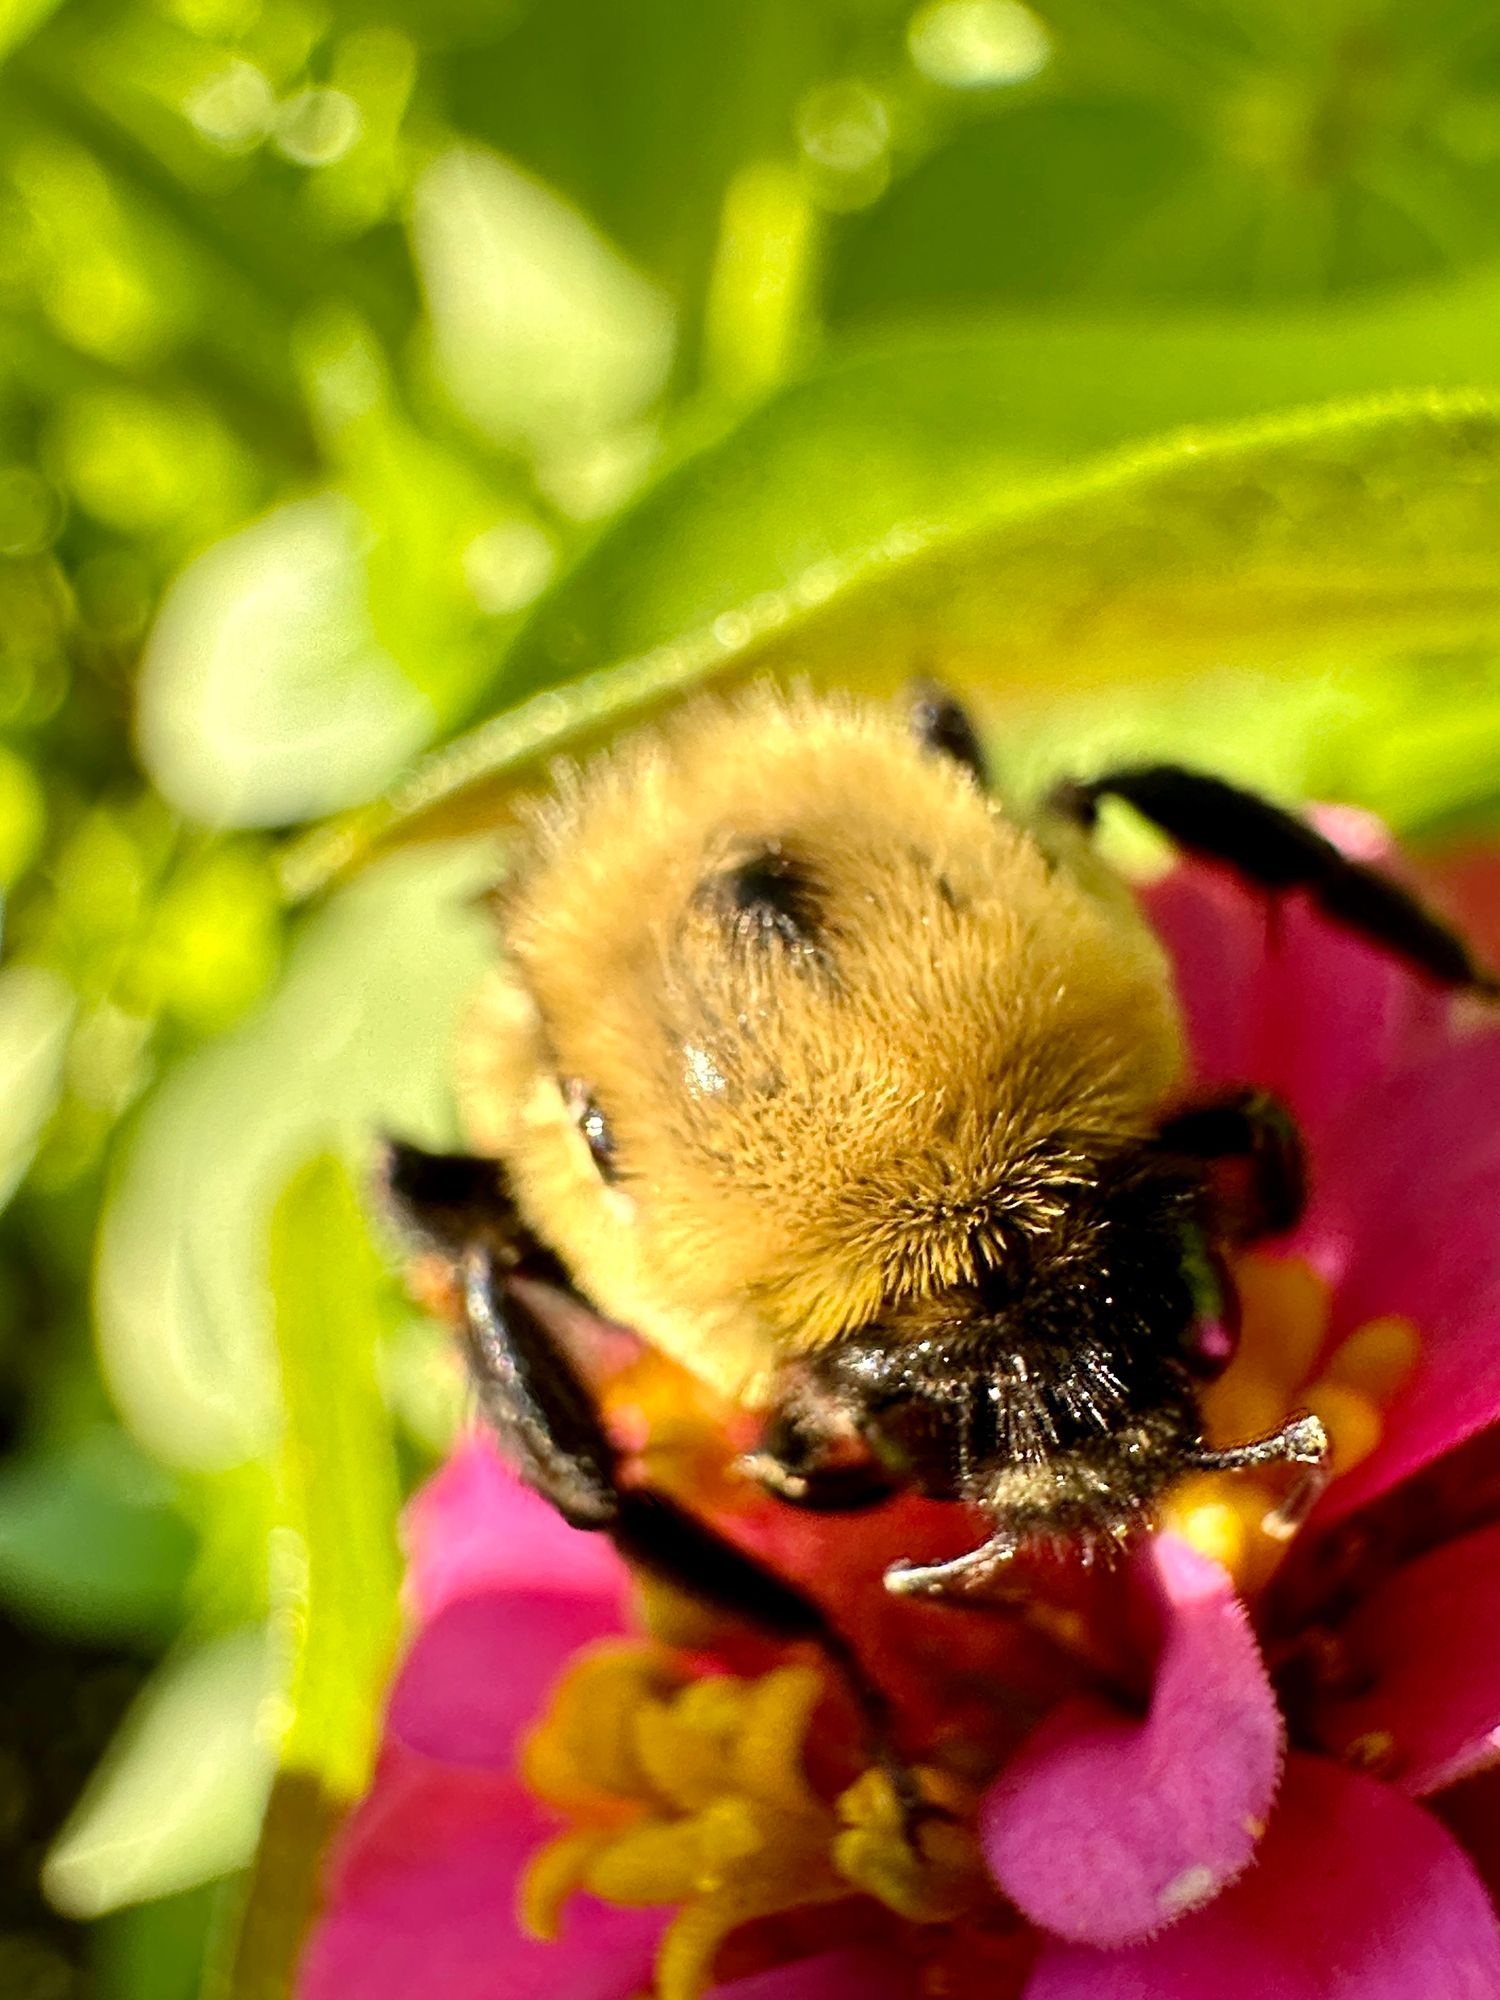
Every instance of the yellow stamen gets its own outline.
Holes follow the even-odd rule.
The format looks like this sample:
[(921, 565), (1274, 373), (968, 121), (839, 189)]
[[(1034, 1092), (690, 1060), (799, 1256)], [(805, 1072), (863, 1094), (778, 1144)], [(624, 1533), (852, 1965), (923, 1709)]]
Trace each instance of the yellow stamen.
[(1310, 1384), (1297, 1398), (1299, 1405), (1321, 1419), (1328, 1433), (1332, 1448), (1331, 1468), (1334, 1477), (1343, 1476), (1369, 1456), (1379, 1441), (1383, 1427), (1380, 1411), (1368, 1397), (1325, 1376)]
[(1251, 1356), (1237, 1356), (1222, 1376), (1205, 1388), (1200, 1400), (1207, 1440), (1216, 1447), (1240, 1443), (1270, 1433), (1278, 1427), (1287, 1412), (1287, 1384), (1260, 1370)]
[[(679, 1905), (662, 1941), (657, 1969), (657, 2000), (694, 2000), (711, 1978), (717, 1950), (730, 1932), (751, 1920), (866, 1893), (916, 1924), (946, 1921), (989, 1894), (972, 1834), (957, 1818), (924, 1823), (914, 1846), (887, 1775), (871, 1769), (830, 1803), (813, 1790), (805, 1771), (804, 1746), (823, 1692), (822, 1672), (809, 1665), (786, 1665), (758, 1679), (707, 1678), (681, 1683), (654, 1647), (612, 1645), (581, 1656), (569, 1669), (523, 1752), (523, 1772), (545, 1799), (566, 1809), (573, 1823), (532, 1858), (520, 1887), (520, 1919), (534, 1935), (553, 1936), (567, 1895), (580, 1888), (622, 1906)], [(934, 1773), (923, 1773), (927, 1796), (950, 1810), (972, 1812), (972, 1801)]]
[(1281, 1560), (1285, 1545), (1267, 1531), (1264, 1523), (1275, 1502), (1268, 1484), (1249, 1474), (1204, 1473), (1192, 1475), (1172, 1490), (1163, 1509), (1163, 1523), (1230, 1572), (1243, 1594), (1253, 1594), (1267, 1583)]
[(687, 1814), (702, 1809), (727, 1790), (731, 1781), (730, 1758), (733, 1737), (742, 1720), (744, 1697), (742, 1685), (734, 1680), (710, 1678), (689, 1685), (674, 1704), (651, 1703), (641, 1706), (634, 1719), (634, 1746), (641, 1770), (664, 1802)]
[(1289, 1388), (1306, 1379), (1318, 1359), (1327, 1331), (1331, 1299), (1327, 1282), (1304, 1260), (1253, 1252), (1236, 1259), (1234, 1275), (1241, 1303), (1242, 1333), (1240, 1353), (1252, 1352), (1257, 1368)]
[(915, 1923), (948, 1922), (974, 1906), (984, 1891), (982, 1866), (971, 1826), (957, 1814), (965, 1808), (971, 1817), (974, 1803), (953, 1791), (945, 1802), (956, 1816), (929, 1820), (920, 1828), (915, 1848), (904, 1825), (900, 1806), (886, 1772), (871, 1768), (839, 1797), (836, 1810), (848, 1826), (834, 1841), (832, 1857), (844, 1878)]
[(1417, 1329), (1409, 1319), (1392, 1315), (1370, 1320), (1345, 1339), (1332, 1353), (1324, 1373), (1325, 1379), (1359, 1391), (1378, 1405), (1386, 1406), (1405, 1385), (1418, 1361), (1420, 1345)]
[(520, 1884), (518, 1918), (521, 1929), (537, 1940), (552, 1942), (559, 1936), (563, 1906), (581, 1882), (596, 1854), (614, 1837), (608, 1830), (583, 1825), (559, 1835), (531, 1856)]
[(818, 1879), (806, 1881), (797, 1897), (778, 1901), (774, 1894), (758, 1893), (754, 1887), (738, 1888), (686, 1903), (669, 1925), (657, 1952), (655, 2000), (697, 2000), (712, 1979), (714, 1962), (725, 1939), (743, 1925), (790, 1908), (837, 1900), (850, 1893), (843, 1881)]
[(578, 1654), (555, 1689), (546, 1723), (531, 1732), (522, 1747), (520, 1766), (525, 1784), (542, 1800), (566, 1812), (637, 1795), (646, 1783), (637, 1753), (636, 1720), (643, 1703), (681, 1684), (660, 1647), (635, 1641), (605, 1641)]
[[(1205, 1436), (1214, 1447), (1227, 1447), (1271, 1434), (1296, 1410), (1319, 1416), (1330, 1435), (1334, 1478), (1347, 1473), (1369, 1456), (1381, 1439), (1384, 1410), (1408, 1378), (1419, 1357), (1419, 1335), (1410, 1321), (1392, 1315), (1372, 1320), (1348, 1335), (1313, 1377), (1326, 1343), (1330, 1301), (1329, 1286), (1303, 1261), (1253, 1253), (1237, 1261), (1235, 1272), (1242, 1312), (1241, 1340), (1228, 1369), (1201, 1397)], [(1253, 1594), (1270, 1582), (1288, 1544), (1267, 1530), (1266, 1522), (1285, 1496), (1286, 1481), (1275, 1473), (1249, 1474), (1242, 1472), (1192, 1474), (1175, 1486), (1162, 1511), (1165, 1523), (1231, 1572), (1242, 1591)]]
[(821, 1676), (809, 1668), (783, 1669), (748, 1684), (743, 1726), (734, 1745), (733, 1760), (737, 1782), (749, 1796), (793, 1816), (811, 1817), (824, 1809), (805, 1778), (801, 1755), (822, 1689)]

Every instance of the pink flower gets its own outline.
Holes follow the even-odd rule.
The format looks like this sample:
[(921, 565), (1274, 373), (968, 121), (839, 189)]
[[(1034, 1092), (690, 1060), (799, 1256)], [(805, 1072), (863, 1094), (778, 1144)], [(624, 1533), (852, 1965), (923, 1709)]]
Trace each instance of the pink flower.
[[(1500, 1033), (1297, 905), (1278, 910), (1207, 870), (1183, 867), (1150, 894), (1153, 916), (1174, 954), (1201, 1081), (1257, 1082), (1289, 1102), (1310, 1145), (1314, 1202), (1285, 1259), (1246, 1270), (1248, 1318), (1261, 1289), (1287, 1325), (1216, 1387), (1227, 1421), (1266, 1394), (1310, 1399), (1327, 1417), (1345, 1466), (1284, 1561), (1257, 1534), (1261, 1505), (1248, 1483), (1186, 1490), (1126, 1580), (1094, 1580), (1031, 1625), (896, 1603), (879, 1590), (879, 1567), (918, 1522), (963, 1541), (953, 1510), (912, 1508), (888, 1530), (758, 1516), (735, 1527), (816, 1584), (908, 1709), (984, 1740), (990, 1782), (976, 1824), (999, 1915), (921, 1929), (899, 1915), (903, 1885), (854, 1899), (798, 1957), (783, 1938), (755, 1974), (713, 1989), (727, 2000), (879, 2000), (980, 1991), (996, 2000), (1413, 2000), (1494, 2000), (1500, 1983), (1500, 1342)], [(465, 1444), (411, 1512), (413, 1642), (392, 1696), (377, 1781), (343, 1833), (302, 1977), (301, 2000), (495, 2000), (512, 1994), (619, 2000), (647, 1990), (669, 1912), (573, 1897), (559, 1942), (528, 1940), (512, 1918), (521, 1872), (556, 1827), (517, 1773), (518, 1741), (571, 1656), (628, 1621), (628, 1579), (605, 1545), (572, 1532), (510, 1480), (485, 1444)], [(1367, 847), (1379, 838), (1366, 821), (1336, 815), (1335, 837)], [(1207, 1547), (1230, 1561), (1248, 1604)]]
[[(411, 1509), (409, 1595), (417, 1635), (392, 1693), (374, 1786), (345, 1829), (328, 1887), (328, 1909), (303, 1963), (299, 2000), (631, 2000), (650, 1989), (663, 1912), (612, 1908), (591, 1898), (576, 1898), (561, 1939), (543, 1944), (523, 1936), (515, 1921), (516, 1887), (525, 1862), (554, 1829), (516, 1772), (518, 1739), (543, 1708), (553, 1682), (579, 1647), (625, 1627), (628, 1579), (604, 1541), (570, 1531), (551, 1509), (512, 1480), (486, 1441), (462, 1444)], [(717, 2000), (904, 2000), (911, 1992), (877, 1956), (855, 1946), (714, 1989)]]

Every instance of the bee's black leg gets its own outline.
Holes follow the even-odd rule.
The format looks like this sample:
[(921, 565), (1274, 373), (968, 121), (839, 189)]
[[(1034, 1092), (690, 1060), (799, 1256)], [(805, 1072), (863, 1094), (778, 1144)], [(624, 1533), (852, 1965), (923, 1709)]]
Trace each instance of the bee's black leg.
[(843, 1679), (863, 1720), (872, 1755), (886, 1770), (913, 1830), (925, 1812), (911, 1772), (896, 1751), (888, 1700), (866, 1672), (852, 1645), (813, 1600), (663, 1493), (622, 1480), (620, 1456), (567, 1349), (569, 1318), (582, 1310), (556, 1261), (527, 1233), (510, 1199), (499, 1163), (463, 1155), (434, 1155), (400, 1141), (386, 1142), (377, 1175), (385, 1203), (406, 1231), (450, 1261), (459, 1287), (470, 1370), (482, 1410), (519, 1476), (576, 1528), (607, 1533), (626, 1560), (714, 1607), (785, 1639), (815, 1642)]
[(1307, 1197), (1306, 1157), (1300, 1134), (1287, 1109), (1271, 1094), (1249, 1086), (1178, 1112), (1161, 1126), (1158, 1143), (1167, 1151), (1191, 1159), (1243, 1169), (1232, 1188), (1219, 1190), (1224, 1236), (1242, 1243), (1291, 1230), (1303, 1216)]
[(550, 1321), (573, 1309), (573, 1302), (553, 1284), (518, 1273), (502, 1278), (489, 1250), (474, 1248), (462, 1260), (465, 1317), (471, 1367), (482, 1407), (520, 1475), (576, 1527), (605, 1531), (626, 1560), (709, 1605), (784, 1639), (815, 1642), (843, 1678), (864, 1722), (871, 1754), (888, 1773), (909, 1823), (915, 1827), (922, 1804), (911, 1773), (896, 1751), (889, 1705), (849, 1642), (814, 1601), (661, 1491), (620, 1482), (619, 1458)]
[(543, 1281), (514, 1277), (501, 1281), (491, 1251), (475, 1247), (465, 1252), (461, 1264), (465, 1332), (471, 1377), (484, 1414), (519, 1476), (576, 1528), (616, 1532), (620, 1515), (617, 1453), (579, 1376), (545, 1327), (536, 1303), (553, 1289)]
[(381, 1145), (375, 1173), (376, 1197), (403, 1233), (454, 1260), (473, 1244), (490, 1245), (508, 1267), (546, 1257), (519, 1218), (498, 1162), (473, 1155), (432, 1153), (403, 1140), (388, 1138)]
[(1184, 848), (1230, 868), (1251, 883), (1276, 892), (1302, 890), (1330, 919), (1381, 947), (1442, 985), (1468, 988), (1500, 998), (1500, 981), (1475, 960), (1464, 941), (1410, 890), (1380, 870), (1350, 857), (1298, 817), (1223, 780), (1165, 764), (1114, 770), (1086, 783), (1068, 781), (1053, 792), (1050, 805), (1087, 827), (1093, 823), (1100, 799), (1108, 795), (1122, 799)]
[(987, 763), (975, 725), (963, 705), (946, 689), (936, 682), (921, 678), (911, 685), (909, 719), (911, 731), (919, 743), (953, 760), (969, 771), (982, 790), (988, 790), (989, 778)]

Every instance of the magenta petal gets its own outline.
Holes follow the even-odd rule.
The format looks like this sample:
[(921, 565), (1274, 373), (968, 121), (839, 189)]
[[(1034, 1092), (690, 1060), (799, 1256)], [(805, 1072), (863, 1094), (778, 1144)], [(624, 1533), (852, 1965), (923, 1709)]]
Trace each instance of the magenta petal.
[(1282, 1721), (1244, 1611), (1225, 1572), (1173, 1537), (1160, 1534), (1150, 1547), (1167, 1621), (1149, 1712), (1139, 1722), (1090, 1697), (1065, 1703), (1040, 1724), (985, 1800), (980, 1827), (987, 1861), (999, 1884), (1033, 1922), (1058, 1936), (1097, 1945), (1115, 1945), (1150, 1934), (1218, 1893), (1250, 1860), (1274, 1796), (1282, 1754)]
[[(1447, 997), (1376, 948), (1322, 917), (1301, 895), (1272, 900), (1216, 870), (1189, 861), (1143, 895), (1144, 906), (1173, 959), (1198, 1084), (1253, 1082), (1274, 1091), (1290, 1106), (1317, 1156), (1321, 1135), (1340, 1110), (1386, 1072), (1431, 1057), (1443, 1044), (1449, 1012)], [(1346, 808), (1321, 808), (1315, 816), (1320, 828), (1344, 850), (1362, 860), (1390, 860), (1391, 842), (1377, 820)]]
[(406, 1523), (411, 1556), (407, 1590), (419, 1623), (388, 1700), (387, 1736), (431, 1758), (501, 1770), (513, 1768), (517, 1736), (536, 1718), (565, 1663), (579, 1648), (623, 1627), (626, 1571), (603, 1538), (571, 1530), (547, 1504), (519, 1484), (486, 1441), (463, 1444), (411, 1505)]
[(1415, 1796), (1435, 1791), (1500, 1759), (1500, 1527), (1492, 1526), (1467, 1535), (1399, 1568), (1376, 1589), (1341, 1630), (1363, 1690), (1357, 1697), (1324, 1701), (1317, 1718), (1318, 1736), (1338, 1755), (1355, 1739), (1377, 1734), (1392, 1740), (1391, 1781)]
[(504, 1770), (513, 1769), (517, 1738), (540, 1714), (567, 1661), (582, 1647), (621, 1628), (611, 1608), (589, 1598), (572, 1599), (543, 1592), (493, 1592), (449, 1604), (417, 1635), (401, 1667), (389, 1699), (386, 1722), (387, 1735), (432, 1758)]
[(430, 1763), (399, 1749), (386, 1752), (373, 1793), (356, 1812), (341, 1835), (330, 1879), (327, 1907), (302, 1964), (296, 2000), (488, 2000), (544, 1994), (551, 2000), (627, 2000), (650, 1987), (655, 1948), (664, 1920), (661, 1912), (617, 1910), (583, 1896), (571, 1903), (560, 1940), (543, 1944), (521, 1936), (513, 1914), (519, 1870), (548, 1832), (534, 1807), (514, 1782), (487, 1772), (461, 1771)]
[(1245, 1081), (1254, 1052), (1259, 1002), (1259, 980), (1266, 954), (1265, 908), (1229, 879), (1204, 868), (1183, 865), (1142, 893), (1142, 901), (1153, 928), (1170, 953), (1196, 1080), (1203, 1087)]
[(626, 1572), (605, 1536), (572, 1530), (551, 1506), (519, 1483), (488, 1440), (475, 1436), (463, 1442), (409, 1506), (404, 1527), (408, 1551), (407, 1595), (417, 1619), (426, 1621), (451, 1602), (483, 1591), (509, 1590), (591, 1597), (620, 1605), (626, 1586)]
[(1384, 1439), (1371, 1458), (1333, 1486), (1319, 1515), (1324, 1521), (1345, 1515), (1500, 1417), (1500, 1080), (1500, 1033), (1486, 1032), (1454, 1044), (1439, 1059), (1392, 1078), (1338, 1125), (1324, 1156), (1317, 1228), (1344, 1246), (1335, 1304), (1335, 1336), (1349, 1331), (1366, 1319), (1392, 1313), (1410, 1316), (1423, 1339), (1418, 1370), (1388, 1412)]
[(1256, 1865), (1214, 1903), (1146, 1942), (1109, 1954), (1055, 1943), (1044, 1948), (1024, 2000), (1439, 2000), (1493, 2000), (1500, 1991), (1500, 1924), (1473, 1867), (1456, 1842), (1430, 1814), (1388, 1787), (1323, 1760), (1294, 1755)]
[(1274, 944), (1268, 955), (1251, 1080), (1270, 1088), (1292, 1111), (1311, 1146), (1315, 1187), (1320, 1176), (1322, 1137), (1339, 1114), (1388, 1073), (1431, 1058), (1442, 1046), (1449, 1009), (1447, 997), (1375, 947), (1333, 926), (1298, 898), (1279, 914)]

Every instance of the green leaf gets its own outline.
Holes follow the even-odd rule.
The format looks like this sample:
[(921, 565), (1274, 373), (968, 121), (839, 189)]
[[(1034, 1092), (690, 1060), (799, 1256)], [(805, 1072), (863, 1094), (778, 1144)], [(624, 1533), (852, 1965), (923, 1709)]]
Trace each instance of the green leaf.
[(60, 3), (60, 0), (5, 0), (0, 7), (0, 59), (8, 54), (46, 21)]
[(43, 1883), (51, 1902), (69, 1916), (86, 1917), (197, 1886), (243, 1864), (253, 1847), (270, 1780), (271, 1755), (259, 1725), (269, 1688), (269, 1659), (264, 1633), (258, 1629), (229, 1634), (169, 1660), (158, 1670), (130, 1711), (109, 1753), (54, 1845), (44, 1866)]
[(435, 373), (453, 402), (476, 427), (502, 445), (544, 453), (565, 439), (575, 444), (634, 419), (661, 392), (670, 366), (674, 332), (670, 305), (580, 214), (545, 185), (494, 153), (458, 147), (437, 155), (419, 176), (413, 198), (414, 253), (427, 297)]
[(732, 658), (735, 675), (781, 667), (831, 679), (855, 661), (861, 681), (895, 686), (924, 666), (962, 686), (1051, 696), (1078, 687), (1163, 681), (1208, 667), (1251, 666), (1296, 670), (1353, 656), (1369, 662), (1427, 648), (1487, 643), (1500, 637), (1500, 572), (1494, 557), (1500, 522), (1500, 403), (1478, 395), (1433, 395), (1303, 412), (1217, 432), (1190, 433), (1104, 461), (1083, 474), (1043, 483), (976, 528), (901, 528), (859, 563), (821, 605), (753, 606), (699, 643), (704, 657)]
[(7, 1203), (26, 1172), (61, 1090), (68, 1037), (76, 1007), (73, 993), (56, 971), (36, 965), (17, 963), (0, 972), (0, 1207)]
[(450, 1055), (461, 1014), (489, 959), (492, 936), (474, 901), (497, 868), (487, 845), (396, 856), (329, 903), (295, 940), (284, 974), (263, 1012), (175, 1067), (153, 1094), (123, 1147), (106, 1206), (97, 1255), (96, 1308), (100, 1354), (112, 1395), (133, 1435), (151, 1452), (174, 1467), (217, 1471), (275, 1451), (278, 1413), (270, 1303), (266, 1295), (264, 1249), (271, 1210), (298, 1164), (315, 1152), (339, 1147), (356, 1175), (367, 1174), (378, 1134), (388, 1130), (440, 1147), (454, 1142)]
[(1434, 393), (1339, 405), (1175, 436), (1099, 459), (1078, 472), (1034, 480), (1001, 496), (987, 517), (904, 522), (855, 558), (826, 560), (677, 639), (563, 685), (534, 653), (517, 660), (512, 690), (526, 699), (431, 761), (380, 810), (346, 822), (323, 847), (293, 854), (304, 884), (384, 837), (497, 819), (510, 788), (558, 750), (593, 741), (693, 688), (770, 673), (890, 691), (918, 673), (936, 673), (984, 704), (1057, 701), (1085, 690), (1166, 687), (1211, 669), (1262, 669), (1285, 677), (1352, 661), (1367, 665), (1429, 649), (1493, 644), (1500, 636), (1500, 404), (1476, 393)]
[(96, 2000), (197, 2000), (201, 1986), (201, 1970), (225, 1888), (217, 1883), (126, 1909), (105, 1919), (94, 1932), (96, 1951)]
[(282, 1465), (285, 1576), (279, 1593), (292, 1653), (288, 1722), (280, 1753), (281, 1769), (313, 1776), (335, 1800), (351, 1801), (363, 1790), (373, 1760), (379, 1708), (395, 1640), (400, 1567), (396, 1531), (399, 1495), (390, 1420), (376, 1375), (375, 1343), (389, 1304), (390, 1285), (372, 1247), (347, 1173), (338, 1161), (324, 1155), (296, 1172), (271, 1218), (271, 1275), (284, 1410)]
[(179, 1613), (193, 1554), (193, 1534), (174, 1507), (172, 1485), (121, 1431), (97, 1427), (60, 1449), (6, 1462), (0, 1469), (0, 1598), (49, 1628), (97, 1638), (148, 1638), (162, 1636)]
[(1016, 487), (1099, 454), (1182, 427), (1225, 423), (1334, 398), (1500, 385), (1494, 329), (1500, 314), (1500, 283), (1488, 274), (1478, 281), (1392, 302), (1308, 313), (1222, 316), (1146, 314), (1100, 319), (1047, 314), (916, 331), (842, 348), (661, 480), (608, 529), (551, 593), (486, 690), (488, 706), (511, 705), (533, 686), (587, 665), (624, 659), (679, 637), (830, 560), (847, 560), (910, 519), (958, 522), (990, 510)]
[(141, 668), (138, 726), (143, 757), (158, 789), (180, 812), (215, 825), (275, 825), (365, 797), (428, 738), (432, 712), (379, 643), (370, 622), (358, 517), (344, 498), (326, 494), (285, 504), (205, 551), (176, 579), (163, 604)]
[(345, 1171), (337, 1160), (323, 1156), (300, 1168), (286, 1188), (271, 1221), (271, 1270), (285, 1415), (281, 1460), (283, 1507), (273, 1624), (290, 1648), (290, 1670), (277, 1779), (247, 1890), (226, 1989), (234, 2000), (276, 2000), (288, 1993), (303, 1935), (312, 1915), (322, 1853), (342, 1811), (362, 1793), (373, 1765), (381, 1704), (398, 1628), (397, 1477), (390, 1421), (376, 1376), (375, 1340), (389, 1292)]

